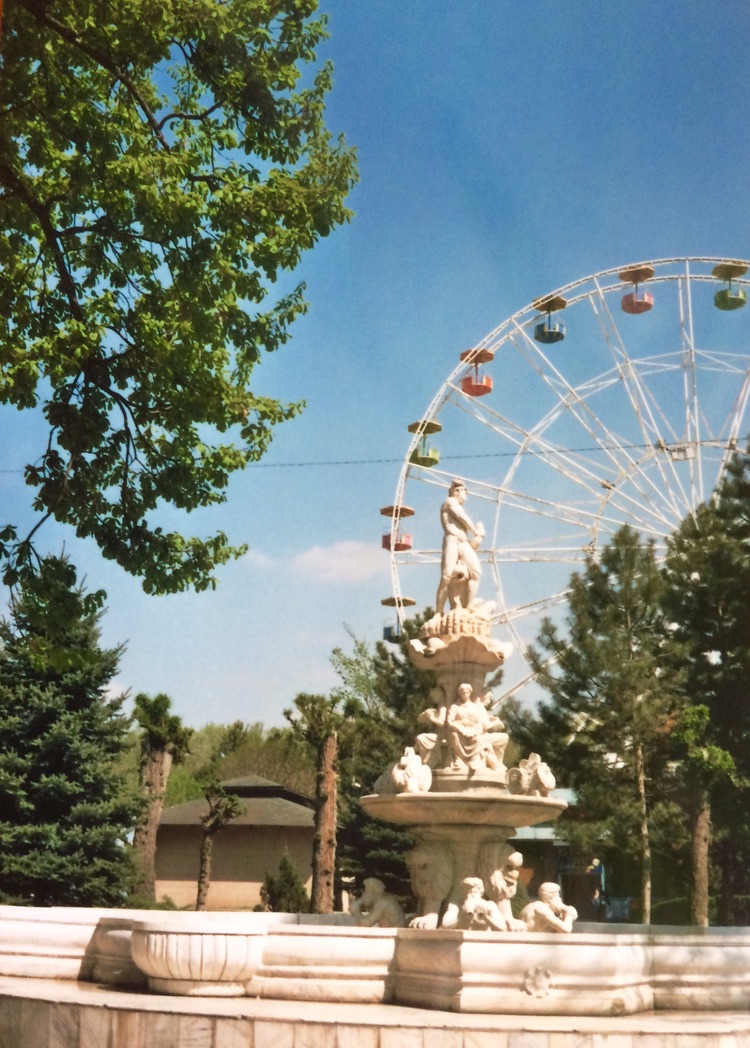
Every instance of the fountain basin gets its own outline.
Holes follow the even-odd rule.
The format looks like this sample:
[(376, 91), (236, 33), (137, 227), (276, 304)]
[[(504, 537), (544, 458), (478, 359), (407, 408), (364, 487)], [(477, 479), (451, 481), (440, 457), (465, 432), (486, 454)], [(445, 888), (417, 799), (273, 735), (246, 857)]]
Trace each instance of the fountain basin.
[(244, 996), (246, 984), (260, 963), (266, 928), (241, 913), (175, 913), (167, 917), (163, 914), (133, 923), (131, 945), (132, 958), (138, 967), (148, 978), (149, 989), (159, 993), (187, 996)]
[(620, 934), (614, 942), (603, 935), (526, 934), (522, 933), (492, 934), (445, 929), (430, 930), (404, 929), (399, 932), (396, 949), (395, 1003), (458, 1012), (548, 1015), (626, 1015), (653, 1008), (654, 1000), (651, 982), (651, 952), (645, 936)]
[(510, 828), (509, 835), (517, 828), (554, 820), (568, 807), (565, 801), (549, 797), (513, 795), (496, 787), (477, 786), (473, 791), (470, 786), (459, 792), (444, 793), (435, 792), (388, 794), (373, 794), (362, 797), (359, 802), (368, 814), (382, 820), (403, 825), (436, 828), (450, 826), (479, 826), (491, 829)]
[(342, 1002), (370, 1004), (391, 1002), (393, 998), (395, 971), (396, 929), (362, 928), (351, 926), (326, 927), (320, 926), (282, 926), (270, 929), (264, 945), (262, 962), (247, 985), (247, 995), (273, 999)]

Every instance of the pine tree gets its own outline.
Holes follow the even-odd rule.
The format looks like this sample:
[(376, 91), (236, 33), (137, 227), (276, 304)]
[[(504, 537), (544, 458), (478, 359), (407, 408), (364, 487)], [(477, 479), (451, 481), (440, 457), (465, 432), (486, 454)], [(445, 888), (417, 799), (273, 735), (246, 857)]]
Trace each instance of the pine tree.
[(261, 908), (266, 911), (297, 913), (307, 913), (310, 908), (310, 903), (302, 880), (297, 867), (286, 851), (280, 859), (278, 875), (266, 874), (265, 880), (260, 890), (261, 902)]
[(397, 642), (386, 644), (381, 641), (372, 649), (363, 641), (355, 637), (351, 654), (336, 648), (331, 659), (342, 683), (334, 692), (346, 716), (347, 734), (342, 743), (340, 805), (340, 865), (342, 876), (348, 881), (362, 882), (366, 876), (376, 876), (386, 884), (387, 890), (406, 902), (411, 896), (410, 878), (404, 859), (414, 840), (406, 830), (368, 817), (358, 802), (362, 795), (371, 792), (377, 777), (413, 742), (418, 730), (417, 715), (434, 703), (429, 695), (437, 680), (432, 672), (417, 669), (409, 660), (406, 650), (409, 640), (417, 635), (425, 618), (431, 615), (429, 611), (406, 622)]
[(535, 740), (561, 780), (573, 787), (578, 795), (577, 814), (586, 820), (579, 842), (590, 848), (610, 839), (639, 862), (642, 921), (650, 921), (655, 827), (659, 827), (658, 843), (672, 850), (681, 837), (679, 810), (670, 796), (670, 735), (681, 700), (681, 680), (677, 658), (661, 606), (664, 585), (651, 544), (644, 544), (632, 529), (624, 527), (602, 551), (600, 560), (588, 559), (585, 571), (572, 577), (566, 633), (550, 620), (545, 620), (533, 658), (540, 682), (549, 692), (553, 701), (540, 703)]
[(116, 769), (126, 744), (128, 723), (120, 700), (110, 700), (105, 692), (116, 671), (121, 649), (101, 649), (98, 622), (104, 593), (85, 594), (77, 585), (75, 568), (63, 558), (49, 558), (41, 562), (37, 575), (28, 577), (9, 618), (0, 627), (0, 899), (8, 904), (108, 906), (123, 905), (131, 868), (131, 851), (125, 840), (135, 821), (138, 802)]
[(749, 886), (746, 867), (750, 858), (750, 832), (747, 828), (748, 784), (750, 777), (750, 602), (750, 455), (735, 456), (714, 498), (687, 518), (670, 541), (666, 567), (668, 587), (666, 600), (678, 636), (685, 646), (688, 671), (686, 688), (690, 704), (677, 731), (684, 740), (683, 767), (689, 790), (694, 863), (692, 896), (695, 920), (701, 924), (708, 924), (709, 853), (712, 849), (719, 879), (718, 920), (720, 924), (747, 923)]

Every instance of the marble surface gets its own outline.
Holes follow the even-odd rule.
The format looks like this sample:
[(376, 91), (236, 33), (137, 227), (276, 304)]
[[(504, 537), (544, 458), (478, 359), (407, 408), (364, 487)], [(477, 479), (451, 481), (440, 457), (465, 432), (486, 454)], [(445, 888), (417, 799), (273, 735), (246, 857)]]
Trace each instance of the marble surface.
[(580, 1017), (462, 1015), (397, 1006), (340, 1004), (241, 999), (180, 998), (119, 991), (76, 982), (0, 977), (0, 1048), (750, 1048), (750, 1014), (734, 1012), (655, 1012), (632, 1016)]

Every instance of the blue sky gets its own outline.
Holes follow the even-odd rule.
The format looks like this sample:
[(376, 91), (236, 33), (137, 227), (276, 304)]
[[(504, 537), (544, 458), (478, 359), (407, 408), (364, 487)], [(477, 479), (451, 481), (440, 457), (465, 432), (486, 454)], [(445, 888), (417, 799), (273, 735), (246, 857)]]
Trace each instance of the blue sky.
[[(423, 0), (324, 0), (332, 34), (324, 52), (335, 64), (335, 85), (328, 107), (327, 124), (359, 149), (361, 183), (350, 198), (357, 217), (318, 246), (301, 267), (312, 305), (288, 346), (260, 364), (256, 380), (257, 392), (308, 401), (302, 417), (279, 428), (266, 461), (234, 479), (226, 505), (188, 521), (198, 533), (220, 528), (251, 546), (248, 556), (223, 570), (217, 592), (156, 598), (63, 530), (47, 525), (43, 542), (54, 552), (64, 543), (91, 586), (108, 590), (104, 641), (127, 644), (117, 685), (134, 691), (166, 691), (186, 723), (246, 721), (278, 725), (299, 691), (327, 691), (336, 681), (328, 659), (333, 646), (351, 646), (347, 630), (374, 642), (390, 617), (379, 601), (390, 588), (388, 557), (380, 548), (381, 507), (392, 501), (409, 440), (406, 426), (421, 416), (466, 349), (533, 299), (590, 273), (641, 260), (686, 256), (747, 257), (750, 208), (747, 93), (750, 8), (740, 0), (628, 0), (464, 0), (437, 4)], [(41, 440), (36, 421), (0, 412), (0, 438), (5, 469), (20, 469)], [(17, 473), (2, 473), (4, 518), (20, 517), (28, 494)]]

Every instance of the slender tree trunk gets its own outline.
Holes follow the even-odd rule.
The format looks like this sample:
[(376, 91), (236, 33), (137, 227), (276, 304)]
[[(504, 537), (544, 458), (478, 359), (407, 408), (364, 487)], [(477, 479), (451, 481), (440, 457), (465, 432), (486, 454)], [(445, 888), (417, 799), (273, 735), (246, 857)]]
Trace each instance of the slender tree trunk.
[(700, 782), (695, 782), (692, 789), (691, 820), (692, 844), (692, 882), (691, 917), (694, 924), (700, 927), (708, 927), (709, 884), (708, 871), (709, 848), (711, 836), (711, 810), (708, 792)]
[(646, 793), (645, 770), (645, 765), (642, 745), (638, 744), (635, 751), (636, 767), (640, 814), (641, 868), (642, 920), (643, 924), (651, 924), (652, 862)]
[(324, 738), (318, 753), (316, 784), (315, 835), (313, 850), (313, 869), (311, 899), (311, 913), (333, 913), (337, 817), (337, 769), (338, 743), (337, 734), (333, 732)]
[(212, 855), (215, 833), (205, 831), (201, 842), (199, 872), (197, 888), (196, 911), (205, 910), (211, 875)]
[(136, 855), (136, 874), (135, 893), (155, 900), (155, 863), (157, 832), (164, 804), (164, 798), (173, 759), (171, 752), (165, 749), (150, 751), (141, 771), (141, 788), (147, 799), (147, 808), (144, 818), (134, 832), (133, 845)]

